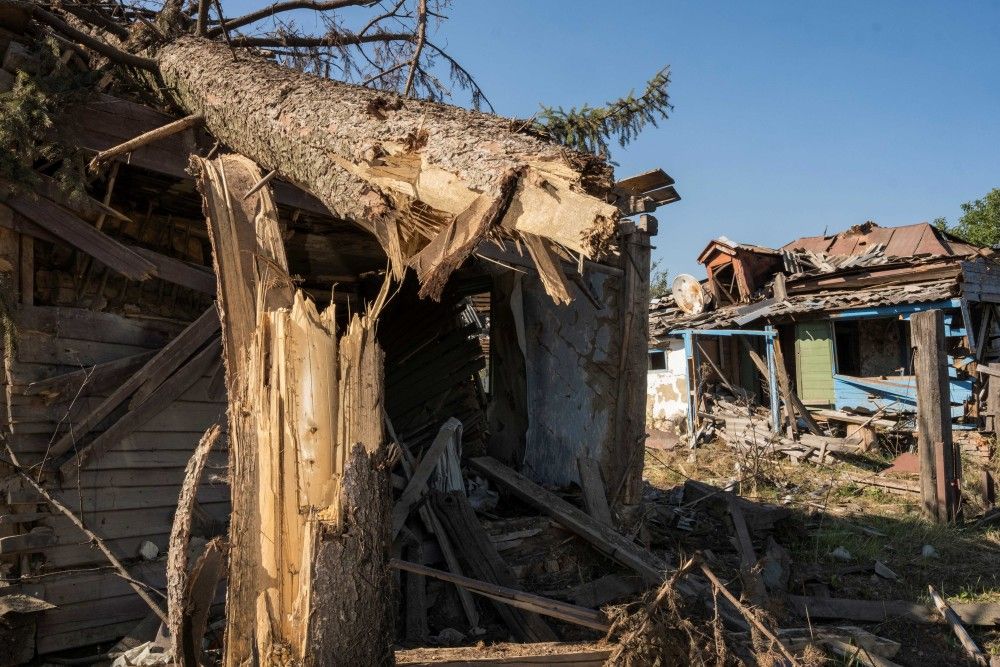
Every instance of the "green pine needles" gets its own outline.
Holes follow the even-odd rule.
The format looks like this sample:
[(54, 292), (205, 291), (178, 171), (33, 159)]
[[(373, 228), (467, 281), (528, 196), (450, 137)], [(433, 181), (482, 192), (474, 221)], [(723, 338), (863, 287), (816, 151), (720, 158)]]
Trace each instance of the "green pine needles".
[(67, 105), (84, 101), (89, 96), (100, 73), (75, 71), (67, 67), (57, 56), (58, 51), (55, 43), (48, 43), (41, 49), (39, 73), (31, 74), (22, 71), (18, 73), (12, 90), (0, 94), (0, 145), (6, 149), (0, 152), (0, 177), (16, 189), (28, 192), (37, 181), (36, 168), (47, 165), (50, 173), (67, 195), (72, 198), (84, 195), (86, 180), (86, 159), (60, 128), (59, 115)]
[(673, 107), (670, 103), (667, 89), (670, 82), (670, 67), (665, 67), (649, 80), (642, 95), (636, 97), (633, 90), (626, 96), (599, 107), (584, 106), (567, 109), (544, 106), (533, 122), (533, 129), (549, 136), (555, 140), (572, 148), (604, 156), (608, 155), (608, 143), (615, 138), (622, 148), (635, 139), (647, 125), (657, 126), (659, 121), (666, 120)]

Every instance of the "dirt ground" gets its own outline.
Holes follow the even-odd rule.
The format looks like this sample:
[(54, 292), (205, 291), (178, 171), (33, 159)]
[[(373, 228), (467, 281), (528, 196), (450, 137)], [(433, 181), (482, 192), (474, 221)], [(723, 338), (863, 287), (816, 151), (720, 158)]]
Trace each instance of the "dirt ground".
[[(896, 494), (839, 479), (843, 472), (857, 474), (886, 467), (886, 461), (874, 458), (832, 463), (822, 466), (742, 457), (718, 441), (693, 451), (680, 444), (672, 449), (648, 448), (645, 463), (645, 479), (654, 488), (669, 491), (691, 478), (719, 486), (733, 485), (743, 497), (785, 506), (793, 511), (795, 530), (779, 537), (798, 568), (813, 568), (823, 574), (831, 597), (877, 600), (910, 600), (930, 604), (927, 586), (932, 583), (950, 602), (1000, 602), (1000, 524), (958, 527), (933, 525), (920, 518), (916, 494)], [(965, 654), (947, 625), (918, 624), (895, 618), (892, 622), (863, 626), (871, 632), (903, 643), (895, 662), (905, 665), (963, 665)], [(1000, 630), (969, 627), (983, 650), (1000, 656)], [(872, 574), (871, 564), (878, 560), (899, 576), (896, 582)], [(964, 514), (971, 518), (979, 512), (973, 501), (975, 489), (971, 486), (965, 490), (968, 501)], [(698, 548), (698, 535), (691, 535), (689, 548)], [(790, 591), (808, 596), (813, 591)], [(787, 628), (797, 622), (786, 618)], [(967, 473), (967, 480), (978, 477)]]

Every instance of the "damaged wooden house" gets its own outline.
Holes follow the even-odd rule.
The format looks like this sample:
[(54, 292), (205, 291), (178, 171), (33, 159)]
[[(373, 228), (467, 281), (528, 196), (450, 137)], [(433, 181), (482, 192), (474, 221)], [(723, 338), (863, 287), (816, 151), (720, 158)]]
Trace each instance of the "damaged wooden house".
[(958, 439), (982, 461), (989, 457), (988, 443), (974, 434), (985, 427), (987, 379), (1000, 354), (1000, 266), (991, 249), (973, 246), (928, 223), (886, 228), (869, 222), (829, 236), (799, 238), (777, 249), (737, 243), (723, 237), (710, 242), (699, 257), (709, 276), (703, 281), (679, 275), (671, 296), (651, 301), (647, 414), (652, 426), (696, 435), (710, 417), (705, 398), (717, 387), (742, 402), (762, 406), (760, 429), (783, 434), (799, 430), (820, 434), (817, 421), (860, 439), (849, 446), (870, 446), (878, 428), (912, 436), (917, 433), (918, 386), (914, 352), (917, 345), (910, 319), (919, 312), (940, 311), (943, 319), (943, 359), (947, 369), (946, 416)]
[[(395, 608), (385, 535), (411, 534), (428, 469), (426, 453), (492, 457), (541, 485), (579, 485), (583, 459), (610, 503), (633, 502), (639, 493), (645, 421), (643, 416), (651, 210), (677, 198), (671, 179), (659, 170), (615, 183), (605, 162), (511, 130), (512, 124), (493, 116), (356, 89), (349, 114), (386, 120), (372, 139), (322, 174), (278, 169), (273, 146), (237, 142), (214, 129), (230, 126), (236, 106), (249, 124), (267, 124), (281, 99), (260, 99), (253, 108), (185, 90), (184, 85), (213, 87), (211, 77), (185, 80), (183, 53), (161, 53), (160, 73), (192, 106), (183, 110), (141, 99), (109, 76), (93, 76), (85, 53), (62, 37), (43, 39), (62, 19), (14, 2), (2, 12), (0, 84), (11, 101), (54, 73), (86, 79), (49, 131), (64, 153), (6, 173), (0, 205), (0, 260), (5, 346), (0, 558), (5, 601), (29, 595), (26, 605), (3, 605), (11, 629), (2, 665), (72, 650), (104, 651), (143, 624), (168, 623), (178, 652), (199, 660), (182, 638), (225, 635), (228, 665), (255, 653), (265, 661), (332, 649), (365, 665), (390, 649)], [(504, 138), (466, 158), (449, 154), (449, 140), (471, 127)], [(279, 79), (283, 98), (291, 85), (322, 86), (322, 81), (249, 57), (257, 75)], [(71, 158), (93, 161), (75, 188), (67, 188), (64, 168)], [(455, 571), (458, 563), (444, 544), (422, 562)], [(198, 47), (230, 60), (226, 45), (202, 40)], [(285, 126), (296, 135), (326, 126), (317, 107), (312, 128)], [(328, 632), (351, 617), (355, 632)], [(393, 509), (391, 485), (402, 495)]]

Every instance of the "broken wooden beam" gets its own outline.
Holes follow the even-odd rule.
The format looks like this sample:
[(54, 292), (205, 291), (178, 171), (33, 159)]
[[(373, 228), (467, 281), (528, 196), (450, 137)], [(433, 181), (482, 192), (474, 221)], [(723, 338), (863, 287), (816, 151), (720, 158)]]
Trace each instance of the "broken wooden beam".
[[(517, 577), (500, 556), (476, 516), (463, 491), (454, 491), (448, 493), (432, 492), (433, 505), (452, 542), (458, 550), (468, 572), (476, 578), (490, 584), (512, 589), (517, 587)], [(539, 615), (522, 611), (504, 604), (496, 604), (497, 612), (518, 640), (530, 642), (555, 641), (558, 637)]]
[(147, 382), (161, 383), (169, 376), (219, 329), (220, 323), (216, 307), (213, 303), (206, 311), (166, 345), (136, 373), (118, 387), (99, 405), (87, 414), (74, 421), (70, 430), (56, 441), (49, 451), (50, 456), (59, 457), (66, 453), (81, 439)]
[(113, 270), (133, 280), (144, 280), (150, 277), (155, 269), (154, 265), (125, 245), (107, 235), (68, 210), (41, 196), (30, 197), (24, 194), (17, 194), (5, 201), (6, 205), (45, 231), (60, 239), (69, 245), (91, 256)]
[(956, 461), (952, 436), (950, 390), (943, 313), (939, 309), (912, 314), (910, 325), (914, 348), (913, 363), (917, 386), (918, 452), (920, 459), (921, 504), (924, 516), (939, 523), (956, 522), (959, 510), (958, 483), (961, 465)]
[(116, 387), (150, 360), (157, 352), (149, 351), (98, 364), (78, 370), (33, 382), (25, 386), (19, 393), (24, 396), (43, 396), (47, 402), (56, 402), (61, 399), (66, 399), (85, 388), (92, 393), (99, 393)]
[[(143, 402), (132, 408), (107, 429), (60, 466), (60, 472), (64, 481), (74, 480), (85, 466), (101, 458), (108, 449), (122, 440), (167, 408), (205, 374), (212, 363), (218, 358), (221, 344), (217, 340), (211, 342), (168, 378)], [(220, 418), (223, 412), (220, 408)]]
[(425, 566), (392, 558), (389, 563), (390, 567), (431, 577), (459, 585), (477, 594), (529, 611), (548, 616), (603, 632), (608, 632), (610, 626), (605, 616), (599, 611), (582, 607), (509, 588), (446, 572)]
[(206, 294), (214, 296), (216, 292), (216, 279), (211, 269), (161, 254), (155, 251), (135, 246), (127, 246), (135, 253), (148, 261), (152, 266), (151, 275), (162, 280)]
[(527, 478), (490, 457), (477, 457), (469, 461), (472, 467), (504, 486), (520, 499), (534, 506), (614, 560), (636, 571), (649, 585), (660, 585), (668, 568), (654, 556), (615, 531), (597, 521), (562, 499)]
[(462, 426), (461, 422), (454, 418), (449, 418), (442, 426), (434, 440), (414, 470), (408, 481), (405, 489), (393, 508), (391, 523), (391, 538), (395, 539), (406, 520), (412, 508), (423, 495), (428, 481), (450, 440), (461, 439)]

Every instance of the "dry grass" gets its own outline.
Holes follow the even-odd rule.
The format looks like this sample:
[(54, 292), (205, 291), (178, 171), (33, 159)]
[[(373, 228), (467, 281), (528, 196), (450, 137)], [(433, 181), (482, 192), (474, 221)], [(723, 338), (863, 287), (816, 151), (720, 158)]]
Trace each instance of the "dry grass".
[[(692, 452), (683, 446), (671, 451), (647, 450), (645, 476), (650, 485), (665, 489), (681, 484), (688, 478), (723, 486), (736, 480), (738, 490), (748, 498), (791, 507), (804, 530), (780, 537), (797, 567), (810, 567), (825, 573), (833, 597), (891, 600), (898, 599), (929, 603), (926, 584), (933, 583), (951, 602), (1000, 602), (1000, 526), (968, 527), (938, 526), (921, 519), (916, 496), (893, 494), (877, 488), (841, 482), (841, 472), (860, 473), (857, 465), (835, 461), (825, 466), (776, 461), (752, 471), (725, 444), (713, 443)], [(980, 630), (974, 631), (984, 648), (1000, 655), (1000, 633)], [(896, 582), (874, 576), (865, 566), (879, 560), (900, 576)], [(830, 554), (841, 546), (852, 556), (847, 563), (833, 558)], [(926, 544), (937, 552), (937, 557), (927, 558), (921, 554)], [(857, 461), (862, 466), (878, 468), (881, 460)], [(914, 626), (922, 634), (932, 629), (926, 626)], [(966, 474), (966, 479), (979, 479), (977, 474)]]

